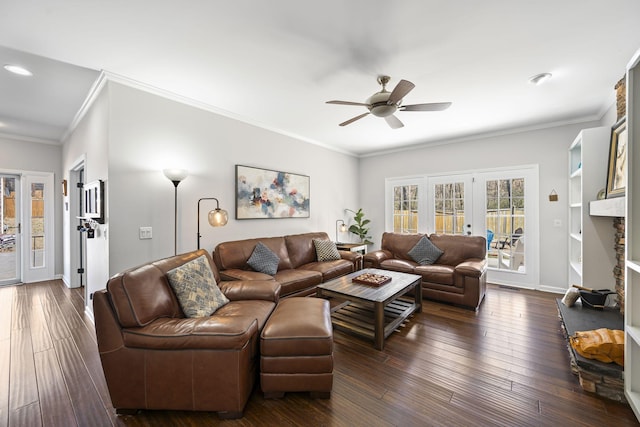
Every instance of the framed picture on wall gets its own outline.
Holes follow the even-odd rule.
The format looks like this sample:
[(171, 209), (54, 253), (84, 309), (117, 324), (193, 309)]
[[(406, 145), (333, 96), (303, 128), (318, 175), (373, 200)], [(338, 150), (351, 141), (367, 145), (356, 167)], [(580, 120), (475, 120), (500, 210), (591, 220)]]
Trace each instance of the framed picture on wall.
[(97, 180), (83, 185), (84, 198), (83, 202), (84, 208), (84, 217), (92, 219), (101, 224), (104, 224), (104, 182), (101, 180)]
[(287, 172), (240, 165), (236, 165), (236, 219), (265, 219), (288, 218), (308, 218), (310, 214), (310, 176), (301, 175)]
[(625, 195), (627, 175), (627, 144), (628, 136), (626, 122), (626, 118), (622, 117), (612, 128), (610, 143), (609, 158), (606, 191), (606, 197), (611, 198), (623, 196)]

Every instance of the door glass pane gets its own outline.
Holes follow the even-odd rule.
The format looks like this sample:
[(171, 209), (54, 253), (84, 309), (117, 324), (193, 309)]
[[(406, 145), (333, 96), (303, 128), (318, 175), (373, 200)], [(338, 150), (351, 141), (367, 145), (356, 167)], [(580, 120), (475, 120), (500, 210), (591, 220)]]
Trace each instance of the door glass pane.
[(509, 179), (491, 180), (486, 182), (486, 209), (485, 216), (486, 220), (487, 236), (492, 238), (488, 241), (488, 253), (489, 267), (525, 273), (525, 247), (524, 243), (525, 215), (524, 191), (525, 183), (524, 178)]
[(1, 194), (0, 205), (1, 210), (0, 221), (0, 281), (9, 281), (17, 278), (17, 256), (16, 243), (18, 228), (18, 219), (16, 213), (16, 179), (11, 177), (0, 177)]
[(464, 234), (464, 228), (465, 209), (464, 200), (464, 182), (454, 182), (456, 183), (434, 184), (435, 233), (442, 234)]
[(394, 200), (393, 204), (394, 208), (393, 223), (394, 232), (403, 233), (416, 233), (418, 229), (418, 185), (394, 186)]
[(45, 230), (44, 211), (44, 183), (34, 183), (31, 184), (31, 214), (30, 253), (29, 262), (31, 268), (35, 268), (44, 267)]

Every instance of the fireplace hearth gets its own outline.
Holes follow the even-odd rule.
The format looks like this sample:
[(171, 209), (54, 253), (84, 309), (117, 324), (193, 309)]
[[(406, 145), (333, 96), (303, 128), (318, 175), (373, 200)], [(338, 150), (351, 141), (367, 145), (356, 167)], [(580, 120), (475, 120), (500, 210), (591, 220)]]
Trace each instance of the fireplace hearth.
[(578, 376), (581, 386), (584, 390), (619, 402), (626, 403), (624, 392), (624, 368), (614, 363), (605, 363), (595, 360), (584, 358), (573, 349), (568, 338), (578, 331), (585, 331), (603, 328), (623, 330), (623, 316), (618, 308), (606, 307), (602, 310), (597, 310), (582, 306), (581, 301), (577, 301), (573, 307), (567, 307), (562, 303), (561, 299), (557, 299), (558, 311), (570, 356), (572, 372)]

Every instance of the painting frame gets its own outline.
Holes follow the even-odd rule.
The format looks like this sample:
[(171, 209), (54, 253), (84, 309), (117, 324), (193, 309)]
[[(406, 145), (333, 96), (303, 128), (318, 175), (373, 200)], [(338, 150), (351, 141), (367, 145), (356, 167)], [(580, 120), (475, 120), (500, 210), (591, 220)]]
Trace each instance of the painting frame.
[(310, 218), (310, 177), (306, 175), (251, 166), (236, 164), (236, 195), (236, 220), (261, 219)]
[(613, 198), (625, 196), (627, 175), (627, 153), (628, 135), (626, 121), (626, 117), (623, 117), (612, 126), (609, 151), (609, 159), (606, 186), (606, 198)]

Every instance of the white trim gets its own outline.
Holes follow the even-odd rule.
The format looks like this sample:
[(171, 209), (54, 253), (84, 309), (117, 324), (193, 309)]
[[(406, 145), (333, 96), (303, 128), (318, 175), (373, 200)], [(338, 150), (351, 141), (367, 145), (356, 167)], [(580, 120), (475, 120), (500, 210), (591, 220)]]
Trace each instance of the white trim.
[(108, 80), (117, 83), (177, 102), (239, 121), (245, 123), (311, 144), (316, 145), (329, 150), (358, 158), (357, 154), (329, 145), (311, 138), (281, 129), (221, 108), (163, 89), (111, 72), (103, 71)]
[(107, 77), (104, 71), (102, 71), (90, 89), (90, 90), (78, 111), (69, 125), (67, 129), (61, 138), (60, 142), (65, 142), (76, 129), (79, 124), (98, 97), (107, 82)]

